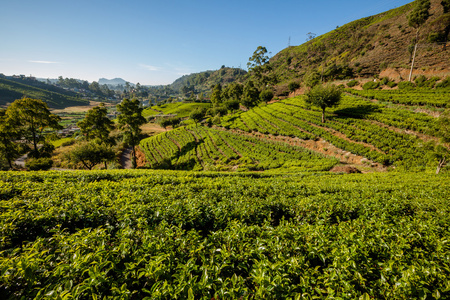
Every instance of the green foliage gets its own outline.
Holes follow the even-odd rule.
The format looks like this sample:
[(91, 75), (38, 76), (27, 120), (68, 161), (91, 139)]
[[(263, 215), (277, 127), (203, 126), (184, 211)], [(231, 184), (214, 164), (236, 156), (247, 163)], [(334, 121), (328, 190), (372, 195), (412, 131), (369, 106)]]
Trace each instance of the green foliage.
[(158, 122), (159, 125), (165, 129), (169, 126), (171, 126), (174, 128), (176, 128), (181, 122), (181, 118), (176, 117), (173, 117), (169, 118), (161, 118)]
[(411, 82), (407, 81), (403, 81), (398, 83), (398, 88), (401, 90), (410, 90), (414, 88), (415, 88), (415, 84)]
[(43, 157), (39, 158), (32, 158), (27, 160), (25, 164), (25, 167), (29, 170), (31, 171), (48, 170), (53, 166), (53, 160), (50, 158), (46, 157)]
[(448, 298), (449, 211), (450, 179), (448, 174), (368, 174), (334, 175), (322, 173), (279, 175), (255, 173), (239, 173), (229, 174), (162, 171), (110, 170), (106, 171), (46, 172), (5, 172), (1, 174), (0, 248), (0, 289), (3, 299), (34, 299), (49, 298), (100, 299), (107, 298), (130, 299), (294, 299), (300, 295), (305, 298), (394, 299)]
[(429, 0), (416, 0), (415, 2), (415, 6), (414, 8), (408, 16), (408, 22), (409, 26), (416, 28), (416, 29), (423, 25), (429, 17), (430, 15), (429, 10), (431, 5)]
[(342, 94), (341, 90), (334, 85), (326, 85), (328, 86), (317, 85), (310, 90), (306, 95), (306, 103), (316, 106), (322, 109), (322, 122), (325, 122), (325, 109), (330, 107), (337, 106), (342, 98)]
[(447, 111), (442, 113), (439, 118), (437, 122), (437, 126), (439, 130), (438, 132), (438, 136), (442, 139), (442, 142), (446, 143), (450, 143), (450, 110)]
[(107, 143), (111, 143), (109, 136), (110, 132), (114, 129), (114, 124), (107, 116), (108, 113), (106, 108), (103, 103), (91, 109), (86, 113), (85, 118), (77, 123), (77, 125), (85, 136), (87, 140), (99, 139), (101, 141)]
[(31, 85), (27, 82), (18, 82), (10, 80), (4, 78), (0, 78), (0, 104), (5, 105), (23, 97), (27, 97), (37, 99), (41, 99), (51, 107), (54, 108), (64, 108), (69, 106), (86, 105), (90, 104), (87, 100), (76, 98), (74, 94), (69, 95), (62, 89), (55, 89), (55, 87), (48, 85), (37, 87)]
[(243, 95), (241, 101), (241, 103), (244, 107), (249, 108), (256, 106), (259, 102), (259, 93), (258, 89), (254, 85), (253, 81), (249, 80), (250, 81), (247, 81), (243, 89)]
[(441, 4), (443, 8), (443, 12), (445, 13), (449, 13), (450, 11), (450, 0), (443, 0), (439, 3)]
[(72, 150), (69, 155), (70, 161), (76, 164), (81, 163), (86, 169), (90, 170), (96, 165), (101, 163), (105, 163), (111, 161), (115, 159), (115, 153), (110, 146), (105, 143), (100, 143), (96, 141), (92, 141), (88, 142), (82, 142), (75, 146)]
[(240, 171), (249, 170), (264, 170), (279, 169), (295, 171), (317, 171), (328, 170), (336, 164), (337, 160), (320, 155), (300, 147), (295, 147), (280, 143), (270, 142), (262, 139), (252, 138), (240, 135), (198, 126), (189, 126), (160, 134), (141, 141), (140, 146), (146, 155), (147, 160), (152, 168), (169, 168), (183, 170), (236, 170)]
[(130, 100), (124, 99), (121, 103), (117, 105), (117, 111), (119, 112), (118, 119), (118, 124), (119, 128), (123, 131), (125, 139), (125, 143), (132, 147), (133, 153), (132, 160), (133, 166), (136, 166), (136, 157), (135, 146), (139, 144), (141, 130), (140, 126), (146, 123), (146, 119), (142, 115), (142, 107), (137, 99)]
[(347, 87), (351, 88), (352, 87), (359, 85), (359, 82), (356, 80), (354, 79), (352, 80), (347, 83)]
[(378, 88), (380, 84), (378, 81), (370, 81), (366, 82), (363, 86), (364, 91), (365, 90), (369, 90)]
[(436, 88), (439, 89), (450, 88), (450, 76), (448, 77), (447, 77), (440, 82), (436, 84)]
[(213, 89), (211, 95), (211, 102), (212, 102), (214, 106), (218, 106), (223, 102), (222, 95), (222, 88), (221, 84), (217, 84)]
[(197, 109), (193, 111), (192, 111), (190, 115), (189, 114), (189, 119), (193, 120), (195, 123), (196, 124), (202, 120), (205, 116), (205, 111), (201, 109)]
[[(20, 137), (20, 133), (14, 125), (8, 119), (6, 115), (6, 109), (0, 109), (0, 157), (6, 161), (10, 169), (13, 167), (12, 162), (20, 156), (20, 149), (19, 145), (14, 141)], [(2, 165), (2, 169), (6, 168)]]
[(311, 71), (305, 75), (303, 81), (306, 87), (312, 88), (313, 87), (319, 84), (321, 80), (321, 75), (316, 71)]
[(262, 102), (267, 102), (271, 101), (274, 95), (273, 94), (272, 90), (268, 89), (266, 89), (262, 91), (261, 92), (259, 96), (259, 97)]
[(288, 84), (288, 88), (290, 92), (293, 92), (300, 87), (300, 84), (298, 82), (294, 81), (293, 81)]
[(46, 103), (39, 99), (23, 98), (13, 102), (6, 110), (6, 116), (8, 121), (25, 141), (32, 144), (34, 153), (39, 154), (38, 145), (39, 143), (45, 140), (44, 130), (48, 129), (60, 129), (61, 127), (58, 122), (60, 121), (60, 117), (50, 112)]

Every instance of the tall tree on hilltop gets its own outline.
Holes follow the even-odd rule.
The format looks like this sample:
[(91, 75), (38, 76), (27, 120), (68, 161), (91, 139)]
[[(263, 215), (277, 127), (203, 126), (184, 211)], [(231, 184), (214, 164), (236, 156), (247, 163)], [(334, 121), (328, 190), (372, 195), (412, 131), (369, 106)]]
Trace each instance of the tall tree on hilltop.
[(118, 116), (118, 120), (119, 128), (124, 132), (125, 142), (129, 144), (132, 148), (133, 153), (132, 160), (133, 167), (136, 167), (136, 153), (135, 146), (138, 145), (141, 131), (140, 126), (146, 123), (146, 119), (142, 115), (142, 107), (137, 99), (130, 100), (124, 99), (121, 103), (117, 105), (117, 109), (120, 114)]
[(416, 4), (414, 8), (408, 16), (408, 25), (416, 29), (416, 35), (414, 41), (414, 46), (413, 55), (409, 77), (410, 82), (412, 78), (412, 72), (414, 67), (414, 63), (417, 49), (419, 34), (420, 29), (422, 25), (426, 22), (430, 15), (429, 10), (431, 5), (429, 0), (416, 0)]
[(267, 84), (274, 80), (267, 74), (270, 70), (270, 67), (268, 63), (270, 58), (269, 59), (267, 48), (262, 46), (258, 46), (251, 57), (250, 56), (249, 61), (247, 64), (248, 70), (249, 68), (249, 73), (256, 85), (261, 90), (265, 88)]

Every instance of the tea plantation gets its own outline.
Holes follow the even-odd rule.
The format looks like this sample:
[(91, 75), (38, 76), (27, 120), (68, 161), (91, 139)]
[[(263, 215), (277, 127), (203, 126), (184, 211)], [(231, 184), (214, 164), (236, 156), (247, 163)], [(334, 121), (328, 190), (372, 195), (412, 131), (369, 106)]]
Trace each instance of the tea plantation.
[(190, 172), (141, 170), (119, 170), (113, 171), (33, 172), (0, 172), (0, 299), (311, 299), (450, 299), (450, 174), (380, 173), (340, 175), (317, 172), (291, 174)]

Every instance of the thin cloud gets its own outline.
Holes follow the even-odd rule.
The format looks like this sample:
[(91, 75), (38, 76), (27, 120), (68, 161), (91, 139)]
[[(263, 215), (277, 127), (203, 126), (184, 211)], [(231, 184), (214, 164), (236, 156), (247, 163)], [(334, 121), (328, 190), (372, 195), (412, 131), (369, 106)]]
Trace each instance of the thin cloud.
[(160, 68), (155, 66), (149, 65), (141, 64), (139, 65), (142, 69), (143, 68), (149, 71), (159, 71), (162, 69)]
[(28, 61), (32, 63), (45, 64), (58, 64), (59, 62), (48, 61), (34, 60), (33, 60)]

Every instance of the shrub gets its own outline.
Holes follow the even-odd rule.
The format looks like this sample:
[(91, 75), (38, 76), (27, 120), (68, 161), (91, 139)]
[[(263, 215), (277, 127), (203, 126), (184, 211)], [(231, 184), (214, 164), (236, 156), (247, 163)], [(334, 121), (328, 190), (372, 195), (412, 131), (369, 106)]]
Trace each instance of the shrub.
[(27, 159), (25, 166), (28, 170), (34, 171), (43, 170), (47, 170), (51, 168), (53, 164), (53, 160), (49, 158), (33, 158), (28, 160)]
[(415, 87), (414, 83), (407, 81), (403, 81), (399, 83), (398, 84), (399, 89), (411, 89)]
[(366, 90), (375, 89), (379, 87), (379, 82), (370, 81), (368, 82), (363, 85), (363, 89)]
[(450, 86), (450, 77), (446, 77), (444, 80), (437, 84), (436, 83), (436, 88), (449, 88)]
[(297, 82), (291, 82), (288, 84), (288, 88), (290, 92), (293, 92), (300, 87), (300, 84)]
[(351, 81), (347, 83), (347, 87), (351, 87), (349, 88), (359, 85), (359, 82), (356, 80), (351, 80)]
[(393, 81), (389, 81), (386, 85), (391, 88), (396, 87), (394, 86), (398, 86), (396, 85), (398, 84)]
[(261, 100), (261, 101), (266, 102), (270, 101), (271, 99), (272, 101), (273, 96), (274, 96), (272, 91), (268, 89), (266, 89), (262, 91), (259, 96)]

